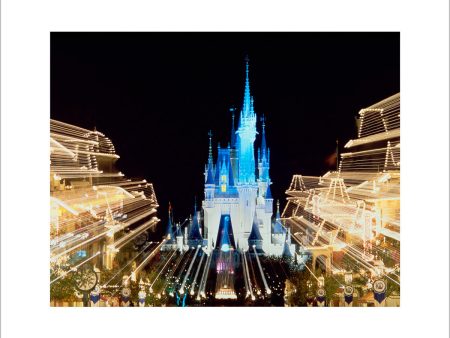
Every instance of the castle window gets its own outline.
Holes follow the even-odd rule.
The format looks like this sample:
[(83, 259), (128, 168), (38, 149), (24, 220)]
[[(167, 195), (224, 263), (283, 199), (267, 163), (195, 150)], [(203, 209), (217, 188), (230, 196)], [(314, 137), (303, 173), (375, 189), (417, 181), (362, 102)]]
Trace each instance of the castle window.
[(221, 186), (221, 190), (222, 192), (226, 192), (226, 187), (227, 177), (226, 175), (222, 175), (221, 178), (222, 182)]

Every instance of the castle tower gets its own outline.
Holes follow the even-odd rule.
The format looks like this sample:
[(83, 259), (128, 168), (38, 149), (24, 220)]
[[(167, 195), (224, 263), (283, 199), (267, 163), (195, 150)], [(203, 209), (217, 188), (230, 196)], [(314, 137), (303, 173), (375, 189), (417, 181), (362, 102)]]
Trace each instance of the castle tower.
[(230, 153), (230, 159), (233, 177), (237, 178), (238, 180), (238, 162), (237, 151), (238, 153), (237, 146), (237, 137), (235, 127), (235, 108), (231, 108), (230, 110), (232, 114), (232, 123), (231, 132)]
[(180, 251), (181, 253), (183, 250), (184, 243), (184, 238), (183, 233), (182, 233), (180, 224), (177, 224), (175, 236), (176, 238), (176, 249)]
[(263, 239), (259, 230), (259, 226), (256, 211), (255, 213), (251, 232), (249, 236), (248, 241), (249, 246), (251, 246), (255, 245), (255, 248), (258, 253), (263, 253), (262, 249), (262, 245)]
[(249, 71), (249, 60), (246, 56), (246, 74), (244, 94), (244, 99), (239, 121), (239, 127), (236, 133), (237, 137), (238, 173), (238, 182), (237, 186), (239, 193), (239, 201), (241, 218), (236, 230), (238, 241), (238, 245), (244, 249), (248, 248), (248, 237), (252, 227), (254, 211), (256, 207), (256, 201), (258, 186), (256, 180), (255, 156), (254, 149), (254, 144), (256, 137), (256, 116), (253, 105), (253, 99), (250, 94)]
[(246, 61), (246, 75), (243, 106), (240, 114), (239, 127), (237, 131), (237, 136), (238, 156), (239, 164), (238, 168), (239, 172), (239, 184), (251, 184), (255, 182), (255, 167), (254, 144), (256, 136), (256, 115), (253, 106), (253, 99), (250, 94), (249, 73), (249, 61), (247, 56)]
[(212, 207), (214, 204), (214, 187), (215, 187), (213, 174), (214, 170), (212, 152), (212, 135), (211, 131), (208, 133), (209, 137), (209, 150), (208, 163), (206, 167), (205, 190), (205, 203), (207, 207)]
[(170, 203), (169, 201), (168, 216), (168, 220), (164, 237), (166, 242), (162, 245), (161, 250), (164, 251), (171, 250), (176, 248), (176, 237), (174, 231), (173, 219), (173, 215), (172, 208)]
[[(205, 198), (202, 205), (203, 211), (203, 237), (209, 249), (227, 248), (228, 234), (232, 234), (233, 247), (236, 251), (249, 249), (249, 242), (256, 246), (261, 253), (281, 255), (286, 234), (278, 216), (278, 223), (276, 228), (279, 233), (275, 238), (277, 243), (272, 242), (274, 238), (272, 230), (273, 199), (270, 188), (271, 181), (269, 173), (270, 165), (270, 150), (267, 146), (266, 137), (266, 119), (261, 119), (261, 144), (258, 150), (257, 160), (255, 156), (255, 143), (257, 132), (256, 124), (257, 118), (253, 105), (253, 98), (250, 91), (249, 70), (249, 61), (246, 57), (245, 73), (244, 100), (237, 123), (237, 128), (235, 132), (235, 109), (231, 108), (231, 138), (227, 147), (222, 148), (218, 142), (217, 158), (213, 158), (211, 132), (209, 134), (209, 150), (208, 161), (205, 167)], [(222, 230), (223, 225), (225, 221), (230, 228)], [(195, 237), (201, 238), (195, 229)], [(222, 258), (226, 257), (222, 254)]]
[(194, 248), (198, 246), (199, 245), (203, 246), (203, 238), (201, 234), (200, 227), (198, 219), (198, 214), (196, 205), (195, 203), (194, 210), (194, 214), (192, 222), (192, 225), (189, 234), (188, 240), (188, 244), (189, 246)]
[(264, 197), (270, 184), (270, 179), (269, 172), (270, 166), (269, 161), (270, 151), (267, 147), (266, 143), (265, 128), (265, 120), (263, 116), (261, 119), (262, 125), (261, 130), (262, 128), (261, 135), (261, 146), (258, 150), (258, 195)]

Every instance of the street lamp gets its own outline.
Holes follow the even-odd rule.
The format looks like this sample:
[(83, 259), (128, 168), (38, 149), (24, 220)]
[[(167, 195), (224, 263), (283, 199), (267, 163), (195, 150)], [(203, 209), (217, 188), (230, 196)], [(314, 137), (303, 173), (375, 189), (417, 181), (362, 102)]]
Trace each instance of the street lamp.
[(344, 276), (345, 284), (350, 285), (352, 282), (352, 278), (353, 276), (351, 271), (346, 271)]
[(311, 292), (311, 288), (312, 284), (311, 280), (308, 279), (306, 283), (306, 284), (308, 288), (308, 292), (306, 294), (306, 302), (308, 307), (311, 307), (313, 304), (313, 297)]
[(124, 275), (122, 279), (122, 285), (125, 287), (129, 286), (129, 277), (126, 275)]
[(321, 288), (319, 287), (324, 287), (324, 278), (325, 277), (322, 276), (318, 277), (318, 287)]

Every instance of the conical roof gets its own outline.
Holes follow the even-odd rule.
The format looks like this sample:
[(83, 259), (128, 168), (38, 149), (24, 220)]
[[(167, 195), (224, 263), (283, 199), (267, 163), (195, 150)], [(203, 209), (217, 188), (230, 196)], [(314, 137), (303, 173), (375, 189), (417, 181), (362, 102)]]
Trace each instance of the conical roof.
[(232, 120), (231, 137), (231, 147), (234, 148), (235, 148), (236, 144), (236, 136), (235, 125), (235, 121), (234, 108), (231, 108), (230, 111), (232, 111)]
[(275, 221), (273, 231), (274, 234), (284, 234), (285, 232), (283, 225), (282, 225), (280, 220), (279, 219)]
[(276, 216), (276, 220), (280, 220), (281, 217), (280, 212), (280, 204), (278, 199), (277, 202), (277, 207)]
[(285, 232), (284, 228), (281, 222), (281, 218), (279, 208), (279, 201), (277, 201), (277, 209), (274, 226), (273, 233), (276, 234), (284, 234)]
[(165, 236), (167, 240), (168, 243), (172, 243), (174, 239), (173, 226), (172, 222), (171, 207), (169, 203), (169, 208), (168, 219)]
[(252, 226), (252, 229), (248, 239), (250, 244), (250, 241), (253, 241), (262, 240), (262, 238), (261, 234), (259, 230), (259, 226), (257, 220), (256, 212), (255, 211), (254, 218)]
[(261, 160), (263, 160), (267, 161), (267, 150), (265, 132), (265, 122), (264, 115), (261, 119), (262, 124), (261, 143)]
[(216, 243), (216, 248), (217, 248), (223, 251), (228, 251), (231, 249), (235, 248), (234, 238), (233, 233), (230, 215), (226, 214), (225, 214), (221, 216), (218, 232), (218, 235)]
[(217, 162), (215, 166), (214, 183), (217, 185), (221, 184), (220, 183), (220, 162), (218, 157)]
[(284, 258), (292, 258), (293, 256), (291, 252), (290, 251), (289, 245), (286, 242), (284, 245), (282, 256)]
[(267, 188), (266, 194), (265, 197), (267, 199), (273, 199), (270, 187), (270, 183)]
[(180, 237), (180, 236), (182, 237), (183, 236), (181, 231), (181, 227), (179, 226), (177, 226), (176, 231), (176, 237)]
[(282, 255), (283, 258), (292, 258), (293, 256), (290, 250), (290, 246), (287, 239), (288, 234), (286, 234), (286, 240), (284, 241), (284, 245)]
[(208, 169), (207, 174), (206, 184), (214, 184), (214, 178), (212, 170), (212, 165), (208, 165)]
[(190, 230), (189, 236), (189, 240), (203, 240), (203, 239), (200, 232), (199, 224), (197, 214), (197, 213), (195, 210), (192, 224), (192, 226)]
[(231, 162), (231, 160), (232, 159), (228, 158), (228, 163), (229, 179), (229, 186), (233, 186), (235, 185), (233, 173)]

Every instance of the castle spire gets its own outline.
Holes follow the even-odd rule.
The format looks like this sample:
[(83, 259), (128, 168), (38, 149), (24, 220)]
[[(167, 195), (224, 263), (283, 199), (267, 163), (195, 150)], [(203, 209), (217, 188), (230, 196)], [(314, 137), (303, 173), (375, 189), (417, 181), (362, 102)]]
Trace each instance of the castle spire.
[(253, 218), (253, 220), (251, 232), (248, 239), (249, 243), (250, 244), (254, 244), (250, 242), (258, 241), (262, 241), (263, 239), (259, 230), (258, 217), (257, 219), (256, 209)]
[(265, 117), (263, 116), (261, 117), (262, 127), (261, 145), (261, 155), (263, 160), (265, 159), (267, 162), (267, 150), (265, 132)]
[(232, 113), (232, 120), (231, 137), (231, 147), (234, 148), (235, 148), (236, 144), (236, 139), (235, 122), (235, 108), (230, 108), (230, 110)]
[(282, 257), (289, 260), (293, 258), (293, 256), (290, 250), (290, 242), (289, 244), (287, 237), (288, 239), (289, 234), (286, 233), (285, 241), (284, 242), (283, 246)]
[(246, 78), (245, 83), (244, 98), (243, 107), (242, 111), (241, 118), (249, 117), (250, 113), (253, 109), (252, 108), (253, 104), (250, 92), (249, 71), (249, 58), (247, 54), (245, 58), (246, 66)]
[(256, 115), (253, 108), (253, 99), (250, 94), (249, 73), (249, 60), (247, 55), (246, 60), (246, 75), (244, 96), (244, 100), (239, 121), (239, 127), (237, 133), (237, 146), (239, 161), (238, 159), (239, 167), (238, 169), (239, 175), (238, 183), (254, 183), (256, 174), (255, 169), (255, 164), (254, 143), (256, 136)]
[(277, 202), (277, 209), (276, 216), (276, 220), (279, 220), (281, 218), (280, 213), (280, 203), (278, 199)]
[(194, 207), (194, 213), (192, 221), (192, 225), (189, 234), (188, 238), (189, 240), (189, 245), (194, 245), (194, 246), (202, 244), (203, 238), (200, 232), (200, 227), (198, 219), (197, 206), (196, 196), (195, 198)]
[(168, 221), (165, 236), (166, 240), (167, 238), (168, 243), (172, 243), (174, 239), (173, 229), (172, 218), (172, 209), (171, 204), (169, 201), (168, 216)]
[(270, 183), (267, 187), (267, 190), (265, 196), (266, 199), (273, 199), (270, 187)]
[(212, 154), (212, 133), (210, 129), (208, 133), (209, 139), (209, 152), (208, 161), (208, 165), (212, 165), (213, 161)]

